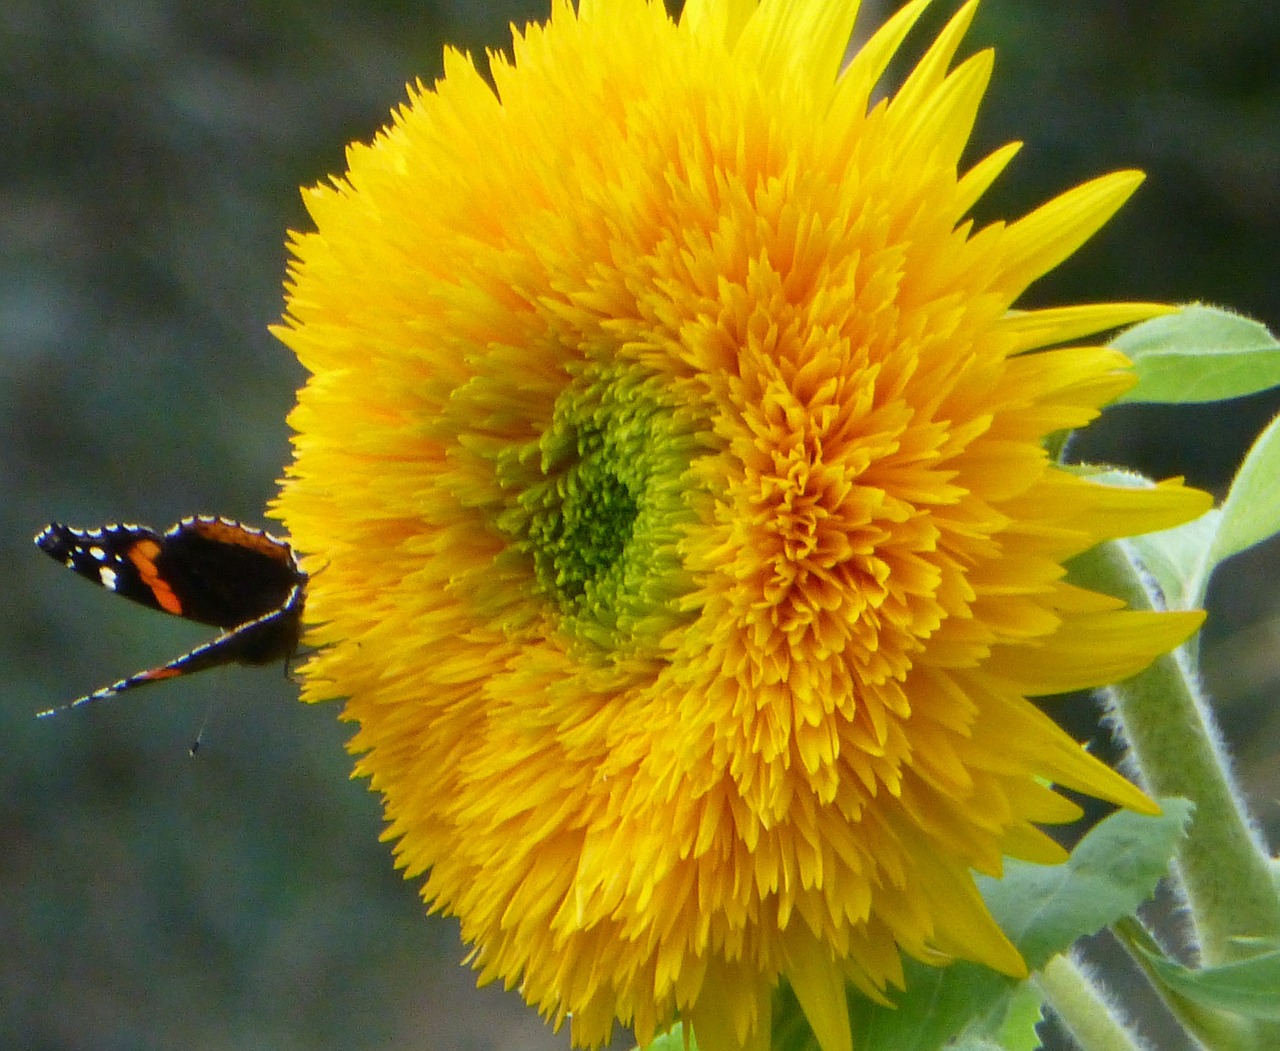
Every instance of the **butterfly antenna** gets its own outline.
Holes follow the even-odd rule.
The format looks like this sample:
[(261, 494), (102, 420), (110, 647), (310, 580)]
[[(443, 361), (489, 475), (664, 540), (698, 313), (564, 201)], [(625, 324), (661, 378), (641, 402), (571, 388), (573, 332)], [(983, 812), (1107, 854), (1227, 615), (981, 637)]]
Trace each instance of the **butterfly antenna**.
[(201, 747), (205, 732), (210, 721), (213, 712), (218, 702), (217, 698), (210, 701), (196, 736), (189, 748), (189, 755), (194, 757)]

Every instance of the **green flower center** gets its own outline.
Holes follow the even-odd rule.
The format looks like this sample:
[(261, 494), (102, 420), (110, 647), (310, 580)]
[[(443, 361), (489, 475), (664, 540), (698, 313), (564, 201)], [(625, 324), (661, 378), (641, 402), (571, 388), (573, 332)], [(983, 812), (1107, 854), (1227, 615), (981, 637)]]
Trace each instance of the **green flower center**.
[(575, 602), (585, 595), (589, 585), (605, 577), (617, 562), (631, 538), (639, 507), (635, 493), (614, 469), (602, 433), (589, 431), (578, 433), (578, 458), (562, 476), (562, 484), (552, 491), (543, 490), (541, 504), (530, 517), (525, 545), (532, 554), (541, 591), (556, 596), (562, 604)]
[(535, 589), (556, 608), (562, 628), (573, 637), (609, 649), (647, 647), (676, 624), (676, 601), (692, 587), (676, 550), (685, 525), (693, 521), (687, 472), (699, 445), (692, 414), (675, 406), (654, 380), (628, 368), (589, 369), (559, 395), (550, 425), (537, 441), (498, 454), (498, 482), (511, 497), (498, 518), (498, 529), (511, 540), (512, 548), (531, 563)]

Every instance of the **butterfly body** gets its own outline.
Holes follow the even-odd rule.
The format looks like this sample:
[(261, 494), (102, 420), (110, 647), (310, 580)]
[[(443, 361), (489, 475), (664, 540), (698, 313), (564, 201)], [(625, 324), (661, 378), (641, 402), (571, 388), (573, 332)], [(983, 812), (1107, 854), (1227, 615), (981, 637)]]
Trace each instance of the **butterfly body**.
[(150, 683), (229, 663), (261, 664), (290, 658), (298, 646), (307, 579), (289, 543), (264, 531), (227, 518), (201, 515), (185, 517), (162, 534), (137, 524), (115, 524), (84, 530), (53, 522), (34, 537), (37, 546), (75, 572), (109, 590), (151, 608), (222, 629), (220, 636), (161, 666), (135, 674), (64, 705), (38, 714), (44, 716)]

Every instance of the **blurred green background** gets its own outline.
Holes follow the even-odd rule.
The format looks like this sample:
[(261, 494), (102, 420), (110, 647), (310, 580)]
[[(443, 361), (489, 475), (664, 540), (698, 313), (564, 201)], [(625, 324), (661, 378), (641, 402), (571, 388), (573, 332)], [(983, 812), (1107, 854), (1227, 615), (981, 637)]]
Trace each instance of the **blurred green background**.
[[(209, 632), (132, 607), (55, 566), (30, 545), (31, 534), (51, 518), (87, 525), (123, 518), (165, 526), (188, 512), (216, 512), (259, 522), (288, 452), (285, 418), (302, 374), (265, 328), (280, 314), (285, 229), (305, 223), (297, 189), (342, 168), (345, 143), (374, 133), (413, 77), (435, 78), (443, 40), (474, 50), (509, 44), (508, 21), (546, 15), (547, 3), (362, 0), (0, 0), (0, 541), (12, 596), (0, 608), (4, 692), (0, 784), (0, 1047), (20, 1049), (346, 1049), (525, 1051), (567, 1047), (511, 994), (474, 989), (452, 921), (424, 917), (415, 889), (393, 871), (374, 797), (351, 780), (336, 708), (304, 708), (279, 672), (226, 669), (38, 723), (31, 713), (179, 653)], [(1017, 214), (1086, 177), (1118, 167), (1143, 167), (1150, 181), (1100, 238), (1030, 293), (1030, 305), (1125, 298), (1214, 301), (1280, 326), (1280, 7), (1272, 0), (986, 1), (966, 50), (997, 44), (997, 71), (972, 156), (1015, 137), (1028, 147), (982, 206), (983, 217)], [(1205, 671), (1257, 813), (1275, 836), (1280, 808), (1276, 704), (1280, 616), (1274, 548), (1241, 556), (1215, 586)], [(1109, 415), (1077, 451), (1221, 489), (1248, 443), (1280, 403), (1271, 396), (1178, 413), (1131, 409)], [(208, 715), (203, 747), (193, 760), (186, 749)], [(941, 1), (931, 25), (955, 8)]]

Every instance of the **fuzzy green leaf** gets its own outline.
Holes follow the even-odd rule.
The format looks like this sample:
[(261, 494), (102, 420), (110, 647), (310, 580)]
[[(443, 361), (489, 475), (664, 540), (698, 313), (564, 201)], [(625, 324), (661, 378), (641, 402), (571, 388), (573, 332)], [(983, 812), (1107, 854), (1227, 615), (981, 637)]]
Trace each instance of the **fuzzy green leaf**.
[(697, 1051), (697, 1044), (692, 1032), (689, 1034), (687, 1046), (682, 1023), (677, 1023), (673, 1028), (658, 1036), (643, 1049), (643, 1051), (687, 1051)]
[(1143, 955), (1160, 981), (1178, 995), (1201, 1006), (1221, 1010), (1244, 1017), (1264, 1021), (1280, 1021), (1280, 949), (1245, 960), (1198, 970), (1189, 968), (1160, 954), (1136, 947)]
[(911, 961), (904, 964), (907, 986), (904, 992), (889, 994), (896, 1007), (886, 1008), (855, 994), (851, 996), (851, 1015), (855, 1046), (861, 1051), (937, 1051), (948, 1041), (964, 1033), (980, 1036), (998, 1026), (1004, 1015), (1004, 1011), (1019, 982), (979, 965), (961, 961), (939, 970)]
[(1021, 983), (1012, 995), (997, 1035), (999, 1046), (1007, 1051), (1036, 1051), (1042, 1045), (1036, 1028), (1043, 1018), (1043, 998), (1038, 988), (1032, 983)]
[[(1008, 860), (1003, 880), (979, 877), (978, 883), (994, 916), (1034, 970), (1042, 967), (1053, 955), (1069, 948), (1079, 937), (1091, 934), (1133, 911), (1150, 895), (1165, 872), (1192, 808), (1185, 800), (1162, 800), (1164, 814), (1154, 818), (1121, 811), (1099, 823), (1077, 846), (1067, 863), (1055, 867)], [(1009, 1012), (1010, 1000), (1021, 983), (980, 966), (962, 961), (940, 970), (907, 960), (907, 989), (891, 995), (896, 1008), (884, 1008), (854, 993), (849, 997), (855, 1045), (861, 1051), (934, 1051), (960, 1035), (998, 1041)]]
[(1121, 402), (1168, 403), (1200, 403), (1218, 401), (1256, 393), (1280, 385), (1280, 344), (1263, 324), (1224, 310), (1192, 303), (1175, 314), (1162, 316), (1132, 327), (1116, 338), (1110, 345), (1128, 355), (1133, 362), (1140, 381), (1117, 401)]
[(1175, 528), (1124, 540), (1160, 587), (1170, 608), (1195, 608), (1201, 605), (1214, 569), (1229, 558), (1280, 533), (1280, 416), (1270, 423), (1249, 450), (1222, 505), (1198, 519)]
[(1221, 521), (1213, 544), (1212, 561), (1214, 565), (1280, 532), (1280, 417), (1276, 417), (1257, 439), (1245, 457), (1223, 504)]
[(978, 877), (979, 886), (1000, 925), (1021, 951), (1030, 968), (1038, 969), (1082, 935), (1094, 933), (1133, 911), (1150, 896), (1166, 869), (1194, 809), (1188, 801), (1174, 798), (1160, 801), (1164, 813), (1154, 818), (1121, 810), (1098, 824), (1084, 837), (1063, 866), (1041, 866), (1011, 860), (1004, 880)]
[(1159, 589), (1165, 606), (1170, 609), (1186, 609), (1199, 608), (1204, 598), (1204, 587), (1209, 571), (1207, 560), (1212, 552), (1221, 521), (1221, 509), (1214, 508), (1192, 521), (1171, 529), (1124, 539), (1121, 543), (1135, 553), (1140, 565), (1153, 579)]

